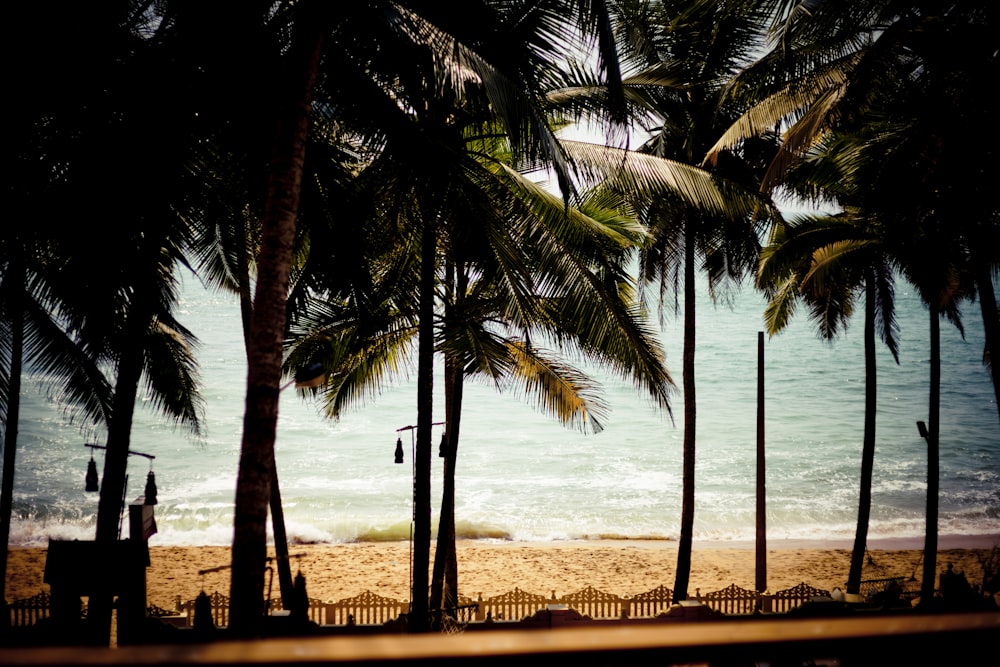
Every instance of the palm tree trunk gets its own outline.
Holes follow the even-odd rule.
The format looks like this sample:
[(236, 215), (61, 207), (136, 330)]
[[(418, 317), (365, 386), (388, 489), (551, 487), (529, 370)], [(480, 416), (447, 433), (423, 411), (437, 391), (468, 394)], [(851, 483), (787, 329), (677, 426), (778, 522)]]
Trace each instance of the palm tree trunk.
[(252, 636), (260, 633), (263, 620), (263, 591), (266, 560), (266, 524), (274, 474), (274, 449), (289, 280), (311, 108), (312, 93), (319, 66), (320, 47), (323, 35), (321, 24), (313, 15), (317, 3), (307, 1), (296, 23), (286, 96), (278, 117), (262, 226), (261, 248), (247, 356), (248, 366), (246, 403), (235, 502), (231, 578), (231, 606), (230, 629), (236, 636)]
[(926, 441), (927, 445), (927, 481), (925, 541), (920, 605), (926, 607), (933, 603), (935, 587), (938, 540), (939, 472), (939, 427), (940, 391), (940, 316), (936, 303), (931, 303), (930, 308), (930, 373), (929, 406)]
[[(449, 532), (453, 534), (455, 524), (448, 517), (449, 511), (453, 516), (454, 506), (454, 489), (453, 484), (449, 483), (449, 463), (447, 455), (445, 455), (438, 530), (430, 584), (429, 610), (431, 611), (431, 621), (430, 630), (439, 631), (442, 614), (441, 611), (447, 606), (445, 599), (445, 568), (448, 537)], [(452, 373), (451, 361), (445, 360), (445, 388), (446, 396), (450, 391), (449, 387), (453, 384), (450, 378)], [(450, 422), (450, 400), (446, 399), (446, 423)], [(443, 437), (446, 441), (450, 436), (446, 433)]]
[[(275, 463), (275, 467), (272, 471), (271, 496), (269, 503), (280, 592), (283, 608), (287, 610), (294, 604), (294, 583), (291, 573), (289, 555), (280, 489)], [(252, 309), (252, 300), (249, 295), (249, 286), (250, 282), (247, 261), (243, 261), (238, 263), (240, 292), (239, 298), (244, 344), (246, 354), (248, 350)], [(240, 249), (239, 257), (246, 259), (246, 249), (244, 244)], [(245, 232), (240, 238), (245, 238)]]
[(687, 229), (685, 233), (683, 380), (684, 398), (684, 421), (681, 524), (673, 598), (674, 603), (687, 600), (693, 541), (693, 529), (695, 506), (696, 403), (695, 386), (695, 239), (689, 229), (692, 223), (686, 222)]
[(417, 417), (417, 435), (414, 459), (414, 548), (412, 589), (408, 624), (410, 633), (420, 633), (429, 631), (429, 575), (431, 539), (431, 435), (433, 420), (433, 388), (434, 314), (437, 242), (435, 221), (429, 214), (424, 221), (421, 245), (421, 262), (418, 347)]
[(283, 609), (288, 610), (292, 609), (295, 603), (295, 597), (294, 582), (291, 574), (290, 559), (279, 484), (276, 468), (276, 461), (272, 456), (273, 466), (271, 473), (271, 490), (269, 504), (275, 553), (275, 560)]
[(11, 329), (12, 337), (9, 369), (7, 410), (4, 421), (2, 482), (0, 480), (0, 536), (4, 544), (0, 559), (0, 601), (3, 605), (2, 611), (5, 615), (0, 627), (8, 621), (6, 606), (6, 577), (8, 561), (8, 546), (10, 530), (17, 441), (19, 422), (19, 412), (24, 336), (24, 288), (25, 278), (22, 264), (17, 257), (12, 257), (8, 273), (4, 279), (10, 283), (12, 291), (8, 304), (11, 310)]
[[(454, 510), (455, 504), (455, 476), (464, 390), (464, 376), (459, 363), (449, 356), (445, 360), (445, 405), (446, 425), (442, 498), (439, 521), (438, 536), (431, 585), (431, 609), (436, 610), (456, 607), (458, 602), (458, 575)], [(462, 312), (464, 298), (468, 288), (468, 276), (463, 264), (449, 256), (445, 269), (446, 311), (445, 328)]]
[[(453, 417), (455, 405), (453, 396), (458, 365), (452, 355), (446, 355), (444, 363), (445, 433), (442, 437), (442, 445), (445, 449), (440, 453), (444, 458), (444, 467), (437, 542), (431, 578), (429, 607), (434, 612), (431, 625), (433, 631), (440, 630), (442, 615), (441, 611), (446, 607), (445, 575), (449, 534), (454, 535), (454, 481), (449, 451), (451, 438), (449, 432)], [(445, 321), (443, 327), (446, 332), (456, 312), (454, 281), (455, 277), (455, 263), (451, 257), (446, 257), (444, 285)]]
[(871, 506), (871, 492), (876, 436), (877, 379), (876, 354), (875, 317), (876, 312), (875, 303), (876, 294), (874, 273), (870, 271), (866, 275), (865, 289), (866, 293), (864, 335), (865, 361), (865, 406), (864, 427), (856, 533), (847, 583), (847, 593), (859, 594), (866, 549)]
[(139, 304), (149, 301), (140, 295), (133, 298), (133, 306), (128, 316), (128, 328), (131, 333), (126, 339), (134, 342), (119, 356), (112, 415), (109, 423), (97, 516), (95, 548), (96, 567), (94, 571), (94, 592), (89, 598), (87, 619), (89, 639), (96, 645), (108, 646), (110, 642), (114, 583), (117, 573), (112, 568), (115, 559), (125, 492), (130, 436), (144, 355), (142, 346), (151, 318), (148, 309)]
[[(435, 611), (457, 607), (457, 565), (455, 519), (455, 471), (464, 377), (453, 361), (447, 360), (445, 364), (446, 418), (447, 429), (446, 433), (444, 457), (444, 467), (438, 533), (431, 586), (430, 608)], [(441, 614), (435, 614), (435, 620), (440, 620)]]

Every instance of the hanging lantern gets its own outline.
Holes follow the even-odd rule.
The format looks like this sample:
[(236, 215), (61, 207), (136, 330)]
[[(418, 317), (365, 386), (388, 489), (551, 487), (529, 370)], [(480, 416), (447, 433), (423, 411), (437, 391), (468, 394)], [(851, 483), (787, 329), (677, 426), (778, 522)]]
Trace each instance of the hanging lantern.
[(404, 455), (402, 442), (401, 438), (397, 438), (395, 450), (395, 464), (402, 464), (404, 461)]
[(148, 472), (144, 495), (144, 505), (157, 505), (157, 491), (154, 474), (152, 470)]
[(85, 480), (85, 492), (98, 492), (99, 488), (98, 473), (95, 461), (92, 456), (89, 462)]

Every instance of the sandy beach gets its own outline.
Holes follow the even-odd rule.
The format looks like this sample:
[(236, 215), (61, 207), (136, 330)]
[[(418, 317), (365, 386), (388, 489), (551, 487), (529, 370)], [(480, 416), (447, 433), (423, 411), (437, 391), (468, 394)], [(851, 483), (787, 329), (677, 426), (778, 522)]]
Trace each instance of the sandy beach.
[[(589, 586), (617, 595), (635, 595), (662, 585), (673, 588), (677, 547), (674, 541), (575, 541), (538, 543), (467, 540), (458, 542), (459, 582), (463, 595), (486, 598), (519, 588), (529, 593), (565, 595)], [(411, 548), (409, 541), (399, 542), (291, 546), (293, 574), (301, 570), (306, 579), (309, 597), (334, 602), (367, 591), (402, 600), (409, 599)], [(178, 598), (192, 600), (201, 590), (229, 594), (230, 547), (158, 547), (150, 542), (151, 567), (147, 570), (148, 603), (172, 610)], [(803, 541), (767, 544), (767, 588), (771, 593), (803, 583), (826, 590), (844, 586), (850, 564), (851, 544), (824, 544)], [(755, 583), (755, 548), (753, 544), (694, 544), (690, 588), (706, 593), (734, 584), (751, 590)], [(1000, 541), (1000, 536), (940, 538), (937, 571), (943, 571), (949, 564), (976, 586), (982, 579), (982, 561)], [(922, 544), (910, 539), (870, 546), (864, 577), (915, 576), (918, 581), (922, 572)], [(8, 600), (27, 597), (49, 588), (43, 581), (45, 548), (10, 548), (6, 590)], [(274, 578), (272, 596), (278, 596), (278, 581)], [(198, 571), (222, 567), (201, 576)]]

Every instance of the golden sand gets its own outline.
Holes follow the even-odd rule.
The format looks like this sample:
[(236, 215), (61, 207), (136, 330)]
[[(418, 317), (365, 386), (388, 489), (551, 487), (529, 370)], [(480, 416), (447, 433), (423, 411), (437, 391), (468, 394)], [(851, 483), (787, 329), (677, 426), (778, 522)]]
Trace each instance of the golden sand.
[[(458, 543), (459, 590), (465, 595), (489, 597), (518, 588), (529, 593), (563, 596), (589, 586), (616, 595), (635, 595), (663, 585), (673, 589), (678, 545), (671, 541), (576, 541), (535, 543), (464, 540)], [(291, 546), (292, 573), (303, 572), (309, 597), (334, 602), (366, 591), (401, 600), (409, 600), (412, 549), (409, 542)], [(230, 547), (156, 547), (154, 537), (150, 545), (151, 566), (147, 571), (147, 603), (173, 609), (177, 598), (192, 600), (201, 590), (229, 594)], [(825, 590), (844, 586), (850, 565), (851, 549), (789, 543), (767, 548), (767, 591), (774, 592), (803, 583)], [(756, 554), (754, 545), (706, 546), (696, 544), (693, 550), (689, 591), (706, 593), (734, 585), (754, 590)], [(43, 581), (45, 548), (10, 548), (6, 590), (8, 601), (29, 596), (49, 588)], [(864, 578), (899, 576), (922, 578), (922, 564), (920, 548), (870, 549)], [(942, 572), (949, 564), (976, 586), (982, 581), (982, 562), (994, 545), (981, 540), (970, 546), (939, 549), (937, 571)], [(278, 580), (274, 577), (272, 595), (278, 597)], [(213, 568), (223, 568), (200, 576), (199, 571)]]

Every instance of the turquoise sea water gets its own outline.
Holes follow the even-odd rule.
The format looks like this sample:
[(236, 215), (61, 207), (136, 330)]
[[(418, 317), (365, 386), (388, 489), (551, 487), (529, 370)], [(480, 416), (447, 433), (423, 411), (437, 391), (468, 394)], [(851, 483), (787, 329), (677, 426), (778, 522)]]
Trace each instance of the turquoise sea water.
[[(467, 389), (457, 470), (457, 522), (463, 537), (541, 541), (569, 539), (676, 539), (681, 503), (682, 398), (680, 321), (668, 316), (662, 334), (675, 382), (673, 419), (655, 409), (629, 385), (603, 375), (604, 395), (612, 407), (603, 433), (583, 434), (565, 429), (518, 396), (498, 394), (492, 386), (474, 384)], [(861, 319), (833, 344), (820, 340), (804, 315), (764, 346), (767, 529), (769, 539), (853, 540), (862, 436), (864, 387)], [(416, 422), (414, 382), (401, 378), (335, 423), (323, 418), (317, 405), (288, 390), (281, 397), (277, 457), (288, 535), (296, 543), (408, 539), (412, 517), (411, 431), (402, 431), (407, 463), (392, 463), (397, 429)], [(153, 466), (159, 490), (154, 545), (229, 545), (246, 381), (238, 309), (231, 297), (207, 292), (187, 275), (178, 313), (203, 343), (198, 350), (206, 409), (205, 434), (196, 439), (143, 407), (137, 414), (131, 449), (156, 456)], [(703, 293), (699, 302), (697, 360), (698, 428), (695, 540), (752, 541), (756, 524), (757, 343), (763, 300), (747, 288), (729, 306), (712, 304)], [(943, 535), (1000, 535), (1000, 423), (988, 374), (982, 365), (983, 337), (977, 303), (964, 308), (965, 339), (950, 325), (942, 324), (941, 482), (939, 531)], [(927, 449), (915, 422), (927, 419), (928, 315), (913, 291), (901, 283), (897, 292), (901, 338), (900, 364), (880, 347), (878, 429), (870, 539), (923, 537)], [(49, 537), (92, 539), (98, 495), (83, 491), (89, 451), (78, 428), (64, 419), (60, 404), (29, 378), (23, 388), (11, 545), (44, 546)], [(128, 499), (141, 495), (150, 464), (144, 457), (130, 457)], [(433, 494), (440, 492), (440, 459), (434, 458)], [(444, 420), (438, 383), (434, 421)]]

